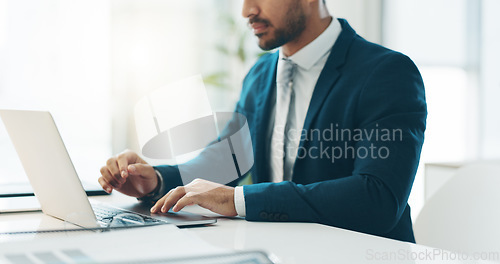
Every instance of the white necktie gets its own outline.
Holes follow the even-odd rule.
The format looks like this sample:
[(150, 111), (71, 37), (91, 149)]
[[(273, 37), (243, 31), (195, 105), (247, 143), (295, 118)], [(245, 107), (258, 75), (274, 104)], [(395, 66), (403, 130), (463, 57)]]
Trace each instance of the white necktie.
[(272, 177), (273, 181), (291, 180), (293, 159), (295, 159), (293, 152), (294, 147), (293, 138), (289, 138), (290, 134), (297, 134), (295, 133), (289, 133), (291, 129), (295, 129), (295, 121), (296, 117), (295, 110), (295, 97), (293, 89), (293, 79), (296, 69), (296, 65), (291, 60), (284, 58), (278, 62), (277, 85), (277, 96), (274, 127), (272, 135), (271, 158)]

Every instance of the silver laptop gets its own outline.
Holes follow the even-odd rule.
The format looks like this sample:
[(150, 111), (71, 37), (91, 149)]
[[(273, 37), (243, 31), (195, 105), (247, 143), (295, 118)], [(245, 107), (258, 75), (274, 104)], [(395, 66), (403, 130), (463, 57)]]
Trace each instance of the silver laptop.
[(89, 201), (52, 117), (49, 112), (39, 111), (5, 110), (0, 110), (0, 116), (14, 145), (31, 185), (44, 213), (51, 216), (85, 228), (131, 227), (156, 224), (174, 224), (178, 226), (185, 226), (202, 225), (215, 223), (216, 219), (184, 212), (159, 214), (149, 214), (150, 205), (139, 203), (120, 208), (110, 205)]

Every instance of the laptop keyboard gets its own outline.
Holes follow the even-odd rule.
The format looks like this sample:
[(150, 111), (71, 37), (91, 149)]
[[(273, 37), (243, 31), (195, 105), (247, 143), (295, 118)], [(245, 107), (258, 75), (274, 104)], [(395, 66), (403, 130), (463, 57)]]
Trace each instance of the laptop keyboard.
[(156, 219), (149, 216), (143, 215), (113, 207), (102, 204), (92, 204), (92, 207), (99, 223), (103, 226), (107, 227), (115, 223), (119, 225), (149, 225), (153, 224), (168, 223), (165, 221)]

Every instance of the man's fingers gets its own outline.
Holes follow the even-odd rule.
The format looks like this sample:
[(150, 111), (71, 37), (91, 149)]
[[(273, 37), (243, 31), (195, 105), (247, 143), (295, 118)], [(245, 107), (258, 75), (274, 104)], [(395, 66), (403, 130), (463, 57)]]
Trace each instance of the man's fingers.
[(105, 167), (101, 167), (100, 171), (102, 176), (106, 183), (113, 187), (119, 187), (120, 185), (120, 184), (116, 178), (111, 173), (108, 166), (103, 166)]
[(125, 179), (129, 176), (128, 174), (128, 170), (127, 168), (129, 164), (129, 162), (126, 157), (120, 154), (117, 158), (116, 161), (118, 167), (119, 175), (124, 179)]
[(167, 196), (161, 209), (161, 212), (166, 213), (172, 206), (178, 202), (178, 200), (182, 198), (186, 194), (185, 191), (184, 187), (176, 187), (172, 192), (171, 194)]
[(128, 165), (127, 170), (129, 175), (138, 176), (152, 176), (156, 175), (152, 166), (148, 164), (135, 163), (137, 164), (132, 164)]
[(136, 153), (129, 150), (126, 150), (118, 155), (117, 155), (116, 159), (116, 163), (118, 171), (118, 175), (122, 178), (124, 179), (128, 177), (129, 176), (128, 172), (128, 168), (129, 164), (133, 164), (137, 162), (138, 160), (142, 162), (142, 158), (141, 160)]
[(194, 198), (196, 196), (192, 196), (190, 197), (186, 195), (179, 199), (175, 205), (172, 209), (174, 212), (178, 212), (184, 208), (185, 206), (192, 205), (195, 203)]
[(197, 204), (216, 213), (229, 216), (236, 216), (237, 214), (234, 203), (234, 188), (221, 185), (204, 180), (196, 180), (183, 187), (178, 187), (170, 191), (164, 196), (152, 207), (151, 212), (156, 214), (159, 210), (165, 214), (173, 205), (172, 212), (178, 212), (188, 205)]
[(99, 183), (103, 189), (104, 190), (108, 193), (111, 193), (113, 189), (111, 185), (102, 177), (101, 176), (98, 180)]
[(155, 213), (159, 212), (161, 208), (168, 196), (172, 193), (174, 189), (171, 189), (169, 192), (156, 202), (154, 206), (152, 207), (150, 211), (153, 213)]
[[(115, 158), (111, 158), (106, 162), (106, 166), (110, 173), (110, 174), (115, 181), (121, 184), (122, 182), (123, 184), (124, 180), (121, 176), (121, 173), (118, 166), (117, 161)], [(114, 183), (110, 181), (110, 183), (111, 183), (113, 184)]]

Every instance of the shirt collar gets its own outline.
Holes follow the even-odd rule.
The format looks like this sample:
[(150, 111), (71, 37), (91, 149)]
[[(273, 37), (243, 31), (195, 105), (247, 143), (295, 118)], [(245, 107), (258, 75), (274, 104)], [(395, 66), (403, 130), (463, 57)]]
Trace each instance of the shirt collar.
[[(323, 56), (329, 53), (334, 43), (337, 39), (342, 29), (340, 24), (338, 20), (333, 17), (330, 25), (315, 39), (307, 45), (288, 58), (300, 67), (306, 70), (310, 70)], [(279, 55), (279, 59), (282, 59), (286, 57), (280, 48)]]

